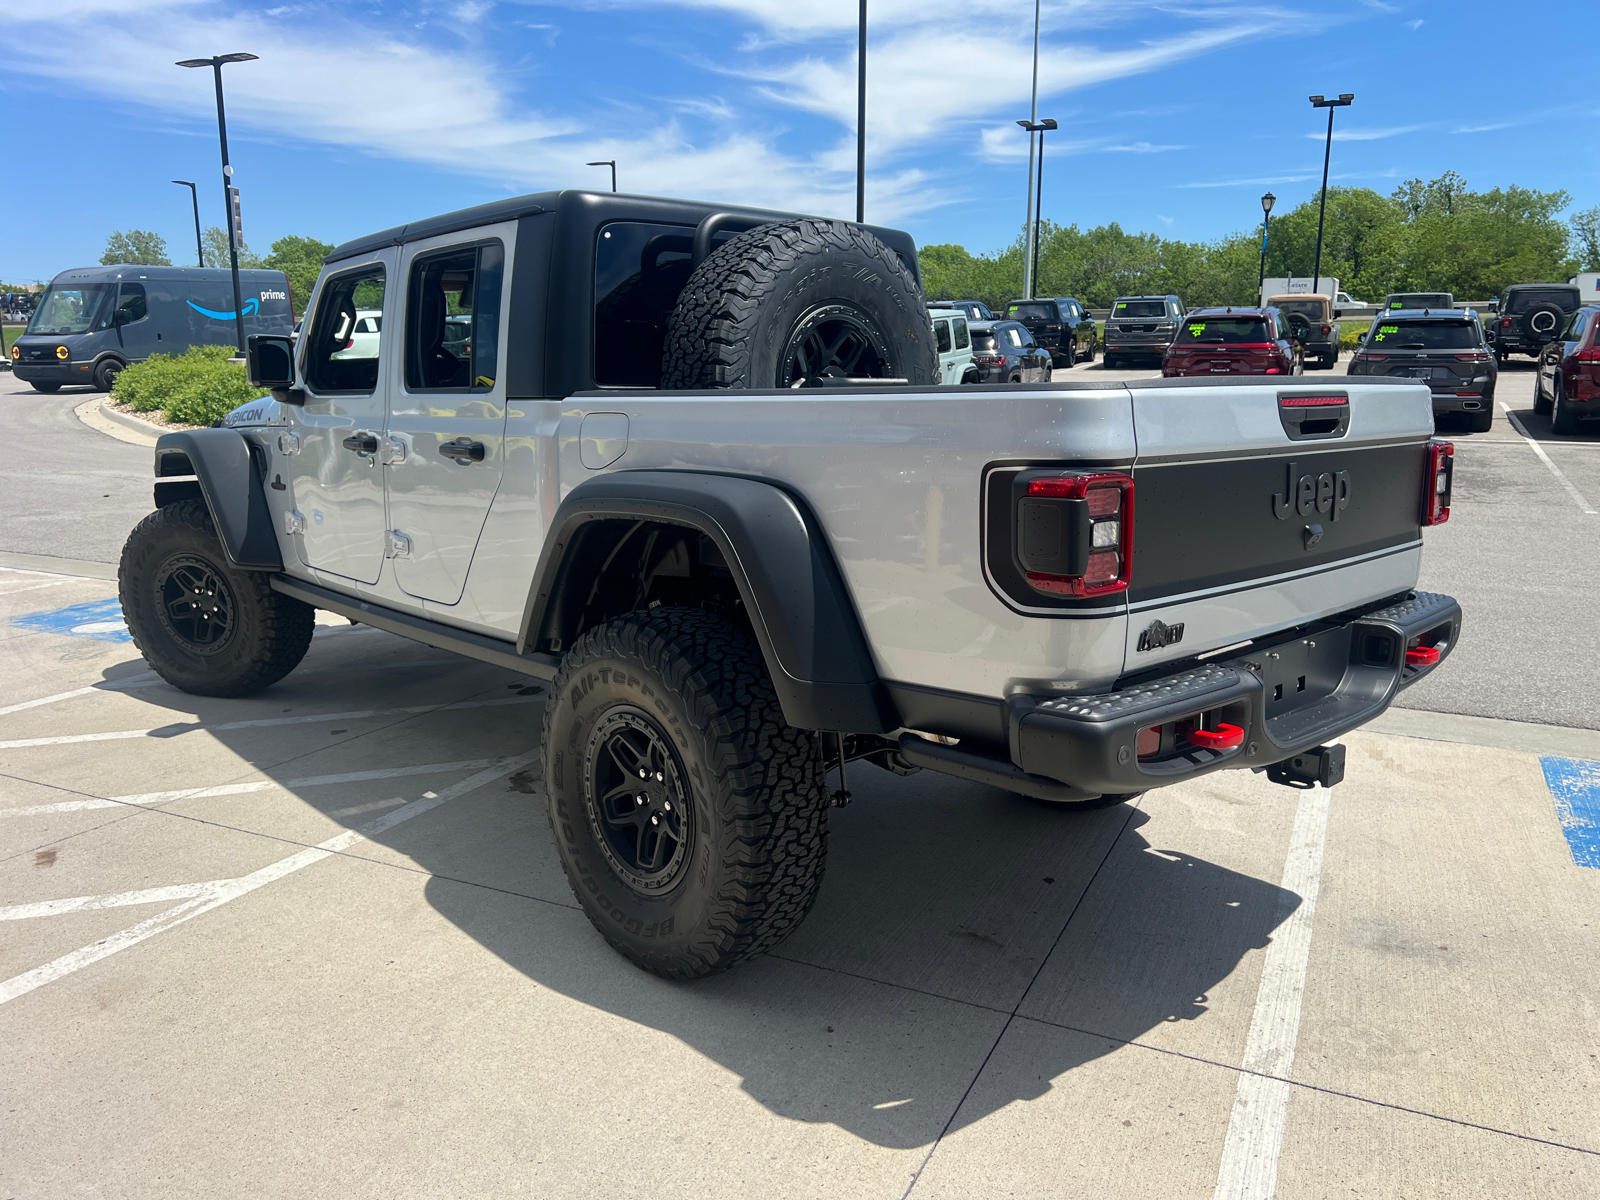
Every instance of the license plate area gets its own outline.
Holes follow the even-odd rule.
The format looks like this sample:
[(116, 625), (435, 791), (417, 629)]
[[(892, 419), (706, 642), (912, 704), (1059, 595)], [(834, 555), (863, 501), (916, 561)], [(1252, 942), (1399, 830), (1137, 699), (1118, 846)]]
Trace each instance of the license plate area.
[(1345, 676), (1351, 656), (1351, 628), (1346, 626), (1326, 630), (1274, 646), (1250, 656), (1252, 664), (1258, 667), (1263, 683), (1266, 715), (1268, 719), (1323, 701), (1338, 688)]

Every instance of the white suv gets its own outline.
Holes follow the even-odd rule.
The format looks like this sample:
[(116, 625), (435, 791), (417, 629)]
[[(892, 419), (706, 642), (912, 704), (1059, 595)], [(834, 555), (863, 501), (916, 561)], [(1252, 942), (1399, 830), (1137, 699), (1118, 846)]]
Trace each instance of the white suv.
[(978, 382), (979, 372), (971, 352), (971, 340), (966, 316), (953, 310), (930, 310), (939, 365), (939, 382), (942, 387)]

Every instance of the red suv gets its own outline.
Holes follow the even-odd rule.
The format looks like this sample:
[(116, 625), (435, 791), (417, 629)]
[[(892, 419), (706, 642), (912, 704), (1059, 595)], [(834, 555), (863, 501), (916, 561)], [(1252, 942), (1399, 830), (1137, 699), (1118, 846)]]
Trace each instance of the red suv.
[(1552, 416), (1552, 429), (1555, 434), (1566, 435), (1579, 433), (1579, 421), (1600, 419), (1600, 341), (1596, 338), (1600, 325), (1600, 306), (1590, 305), (1579, 309), (1568, 319), (1559, 335), (1539, 351), (1533, 406), (1536, 413)]
[(1163, 375), (1169, 377), (1261, 375), (1298, 375), (1303, 373), (1303, 350), (1285, 315), (1276, 308), (1213, 308), (1191, 311), (1181, 322), (1176, 336), (1164, 354)]

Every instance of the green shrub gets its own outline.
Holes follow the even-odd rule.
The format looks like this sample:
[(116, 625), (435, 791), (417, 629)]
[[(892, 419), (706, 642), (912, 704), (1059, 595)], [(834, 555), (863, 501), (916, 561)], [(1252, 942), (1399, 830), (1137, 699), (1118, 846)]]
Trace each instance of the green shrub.
[(228, 361), (234, 349), (224, 346), (195, 346), (178, 356), (158, 354), (127, 368), (117, 377), (112, 390), (113, 399), (141, 412), (160, 410), (169, 421), (206, 426), (233, 409), (261, 395), (261, 389), (250, 386), (244, 365)]

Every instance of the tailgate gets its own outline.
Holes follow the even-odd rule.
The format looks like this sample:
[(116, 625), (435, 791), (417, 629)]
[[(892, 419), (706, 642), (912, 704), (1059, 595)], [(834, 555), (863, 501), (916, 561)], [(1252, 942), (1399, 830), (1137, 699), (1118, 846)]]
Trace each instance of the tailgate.
[(1421, 512), (1427, 446), (1434, 424), (1428, 384), (1359, 383), (1335, 376), (1326, 386), (1308, 382), (1202, 386), (1131, 384), (1137, 445), (1133, 565), (1124, 671), (1133, 672), (1244, 641), (1404, 592), (1416, 584), (1420, 562)]

